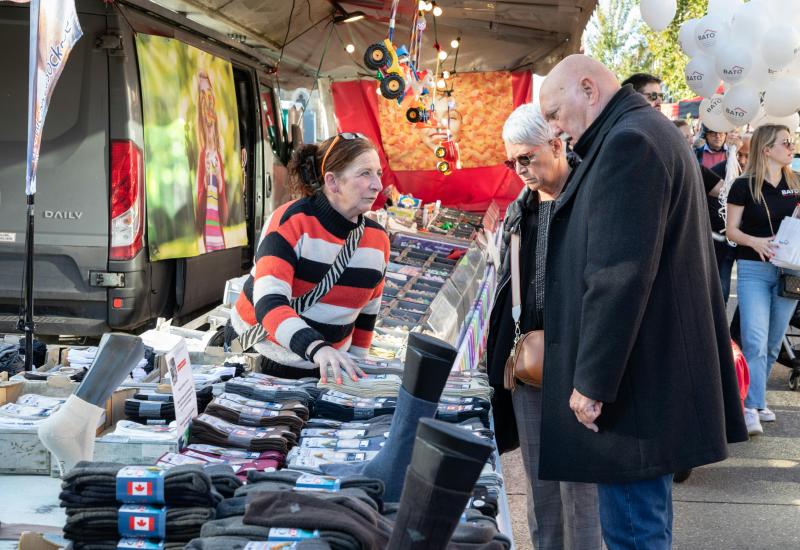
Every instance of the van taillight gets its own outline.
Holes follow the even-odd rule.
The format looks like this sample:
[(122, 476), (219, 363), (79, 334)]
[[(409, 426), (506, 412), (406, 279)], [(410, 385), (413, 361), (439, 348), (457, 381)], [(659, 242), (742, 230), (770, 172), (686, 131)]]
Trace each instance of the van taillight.
[(111, 260), (130, 260), (143, 248), (143, 222), (144, 206), (142, 178), (142, 153), (132, 141), (111, 141), (110, 244), (109, 256)]

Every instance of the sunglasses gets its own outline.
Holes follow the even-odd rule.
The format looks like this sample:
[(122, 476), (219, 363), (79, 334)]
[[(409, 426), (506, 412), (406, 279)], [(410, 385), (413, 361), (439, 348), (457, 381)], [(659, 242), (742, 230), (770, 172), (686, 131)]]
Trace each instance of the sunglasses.
[(324, 176), (325, 172), (324, 170), (325, 164), (329, 154), (333, 148), (340, 139), (351, 140), (362, 139), (367, 140), (366, 136), (360, 133), (345, 132), (337, 134), (331, 142), (323, 156), (321, 164), (321, 172)]
[(796, 144), (796, 141), (791, 139), (785, 139), (779, 142), (779, 143), (788, 149), (794, 149)]
[(651, 101), (661, 100), (663, 101), (665, 94), (661, 92), (650, 92), (648, 93), (642, 93), (642, 95), (646, 98)]
[(526, 167), (536, 160), (536, 154), (532, 152), (524, 155), (520, 155), (510, 160), (506, 160), (502, 162), (508, 169), (512, 171), (516, 171), (516, 165), (518, 164), (521, 166)]

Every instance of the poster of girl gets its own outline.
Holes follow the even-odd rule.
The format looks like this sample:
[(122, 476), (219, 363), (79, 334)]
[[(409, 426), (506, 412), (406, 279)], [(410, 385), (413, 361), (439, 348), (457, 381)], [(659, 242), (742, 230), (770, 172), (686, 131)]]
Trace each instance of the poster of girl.
[(196, 231), (201, 237), (201, 252), (208, 252), (225, 249), (225, 242), (223, 227), (227, 222), (229, 212), (226, 191), (223, 153), (220, 149), (220, 141), (214, 92), (209, 75), (204, 71), (199, 71), (197, 78), (198, 93), (197, 110), (197, 130), (199, 147), (197, 177), (197, 200), (195, 214)]

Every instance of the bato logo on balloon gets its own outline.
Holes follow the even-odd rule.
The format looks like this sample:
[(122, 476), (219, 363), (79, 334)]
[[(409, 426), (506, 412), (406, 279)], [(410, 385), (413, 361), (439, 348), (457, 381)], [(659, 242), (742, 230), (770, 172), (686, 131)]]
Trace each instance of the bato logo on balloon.
[(740, 66), (736, 65), (728, 69), (727, 68), (722, 71), (725, 76), (735, 76), (742, 75), (744, 70), (744, 68)]
[(697, 81), (701, 81), (706, 76), (702, 73), (697, 71), (693, 71), (692, 74), (691, 74), (687, 76), (687, 80), (692, 82)]
[(726, 115), (736, 118), (741, 118), (745, 117), (747, 113), (746, 110), (745, 110), (740, 107), (736, 107), (738, 108), (730, 109), (725, 109)]
[(706, 29), (702, 34), (698, 35), (698, 40), (711, 40), (715, 38), (716, 38), (717, 32), (716, 30), (710, 29)]

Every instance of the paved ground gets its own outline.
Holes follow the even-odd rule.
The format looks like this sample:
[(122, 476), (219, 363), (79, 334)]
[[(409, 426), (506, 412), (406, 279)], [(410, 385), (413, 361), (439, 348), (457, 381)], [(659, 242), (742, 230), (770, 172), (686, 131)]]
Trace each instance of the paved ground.
[[(679, 550), (782, 550), (800, 549), (800, 392), (788, 392), (787, 383), (789, 370), (777, 364), (772, 372), (768, 389), (768, 403), (777, 415), (776, 423), (764, 424), (764, 436), (756, 436), (750, 442), (731, 446), (731, 458), (723, 462), (695, 470), (687, 481), (674, 487), (674, 549)], [(525, 483), (520, 454), (516, 451), (503, 457), (503, 465), (509, 497), (516, 549), (531, 550), (532, 546), (527, 529)]]

